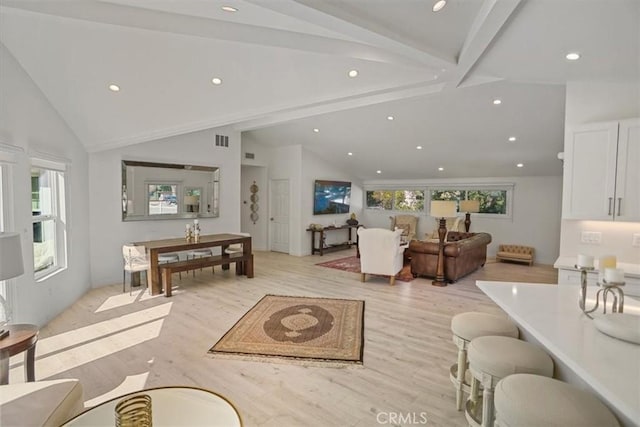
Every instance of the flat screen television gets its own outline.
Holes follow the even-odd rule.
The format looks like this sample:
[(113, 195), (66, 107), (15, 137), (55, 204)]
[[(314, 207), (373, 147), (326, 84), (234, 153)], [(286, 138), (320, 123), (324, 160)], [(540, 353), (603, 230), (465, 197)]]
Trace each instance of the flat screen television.
[(328, 214), (338, 214), (349, 213), (351, 190), (351, 182), (334, 181), (324, 180), (316, 180), (314, 187), (314, 204), (313, 215)]

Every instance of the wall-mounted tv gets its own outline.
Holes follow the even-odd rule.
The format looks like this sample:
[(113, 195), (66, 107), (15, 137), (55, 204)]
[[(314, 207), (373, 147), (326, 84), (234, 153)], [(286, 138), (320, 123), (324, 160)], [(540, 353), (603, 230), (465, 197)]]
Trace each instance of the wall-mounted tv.
[(314, 204), (313, 215), (328, 214), (336, 214), (349, 213), (351, 190), (351, 182), (334, 181), (324, 180), (316, 180), (314, 187)]

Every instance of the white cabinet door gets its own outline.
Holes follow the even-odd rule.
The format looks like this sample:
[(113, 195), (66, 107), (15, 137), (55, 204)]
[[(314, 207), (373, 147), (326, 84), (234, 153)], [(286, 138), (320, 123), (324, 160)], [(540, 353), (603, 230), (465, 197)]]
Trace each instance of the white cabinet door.
[(613, 216), (615, 194), (615, 177), (617, 154), (618, 122), (606, 122), (581, 126), (568, 130), (565, 141), (565, 151), (563, 213), (563, 218), (574, 219), (611, 220)]
[(620, 121), (618, 141), (618, 150), (616, 182), (615, 209), (615, 221), (631, 221), (635, 222), (640, 221), (640, 119)]

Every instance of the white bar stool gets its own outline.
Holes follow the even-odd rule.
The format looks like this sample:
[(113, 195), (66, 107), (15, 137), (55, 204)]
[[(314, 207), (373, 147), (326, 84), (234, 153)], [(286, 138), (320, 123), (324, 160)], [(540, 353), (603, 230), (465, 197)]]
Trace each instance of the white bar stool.
[(550, 427), (581, 426), (616, 427), (620, 425), (613, 413), (593, 394), (558, 380), (530, 374), (515, 374), (505, 378), (496, 385), (495, 392), (495, 404), (496, 416), (495, 425), (501, 427), (528, 427), (541, 426)]
[[(458, 411), (462, 410), (463, 402), (463, 392), (469, 393), (470, 389), (469, 384), (465, 381), (465, 377), (467, 369), (467, 351), (469, 342), (475, 338), (483, 336), (504, 336), (518, 338), (519, 332), (515, 323), (504, 317), (478, 312), (469, 312), (459, 314), (453, 317), (451, 323), (451, 330), (453, 334), (453, 341), (458, 348), (458, 362), (450, 367), (450, 378), (456, 390), (456, 406)], [(464, 369), (458, 369), (461, 365)]]
[[(465, 416), (471, 426), (491, 427), (494, 423), (494, 388), (500, 380), (513, 374), (524, 373), (534, 374), (549, 377), (553, 375), (554, 364), (550, 356), (539, 347), (531, 343), (508, 337), (496, 336), (484, 336), (472, 340), (469, 345), (468, 355), (469, 361), (469, 369), (473, 377), (469, 399), (466, 404)], [(483, 385), (481, 424), (478, 419), (477, 411), (480, 407), (477, 400), (479, 383)]]

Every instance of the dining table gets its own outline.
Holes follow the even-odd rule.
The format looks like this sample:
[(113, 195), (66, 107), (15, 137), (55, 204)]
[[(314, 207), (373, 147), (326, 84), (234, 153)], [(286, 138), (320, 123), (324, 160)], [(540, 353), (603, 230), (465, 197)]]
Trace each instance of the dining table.
[[(135, 245), (144, 246), (147, 252), (149, 260), (149, 268), (147, 271), (147, 279), (148, 285), (151, 295), (157, 295), (162, 293), (162, 286), (159, 269), (158, 255), (164, 253), (187, 251), (205, 248), (221, 247), (221, 258), (231, 258), (226, 265), (227, 267), (233, 260), (225, 251), (229, 245), (237, 244), (241, 244), (243, 248), (243, 255), (252, 255), (252, 241), (251, 236), (242, 235), (230, 233), (221, 233), (217, 234), (201, 235), (198, 240), (182, 238), (174, 238), (134, 242)], [(244, 268), (240, 270), (242, 274), (249, 278), (253, 278), (253, 257), (249, 256), (245, 263)]]

